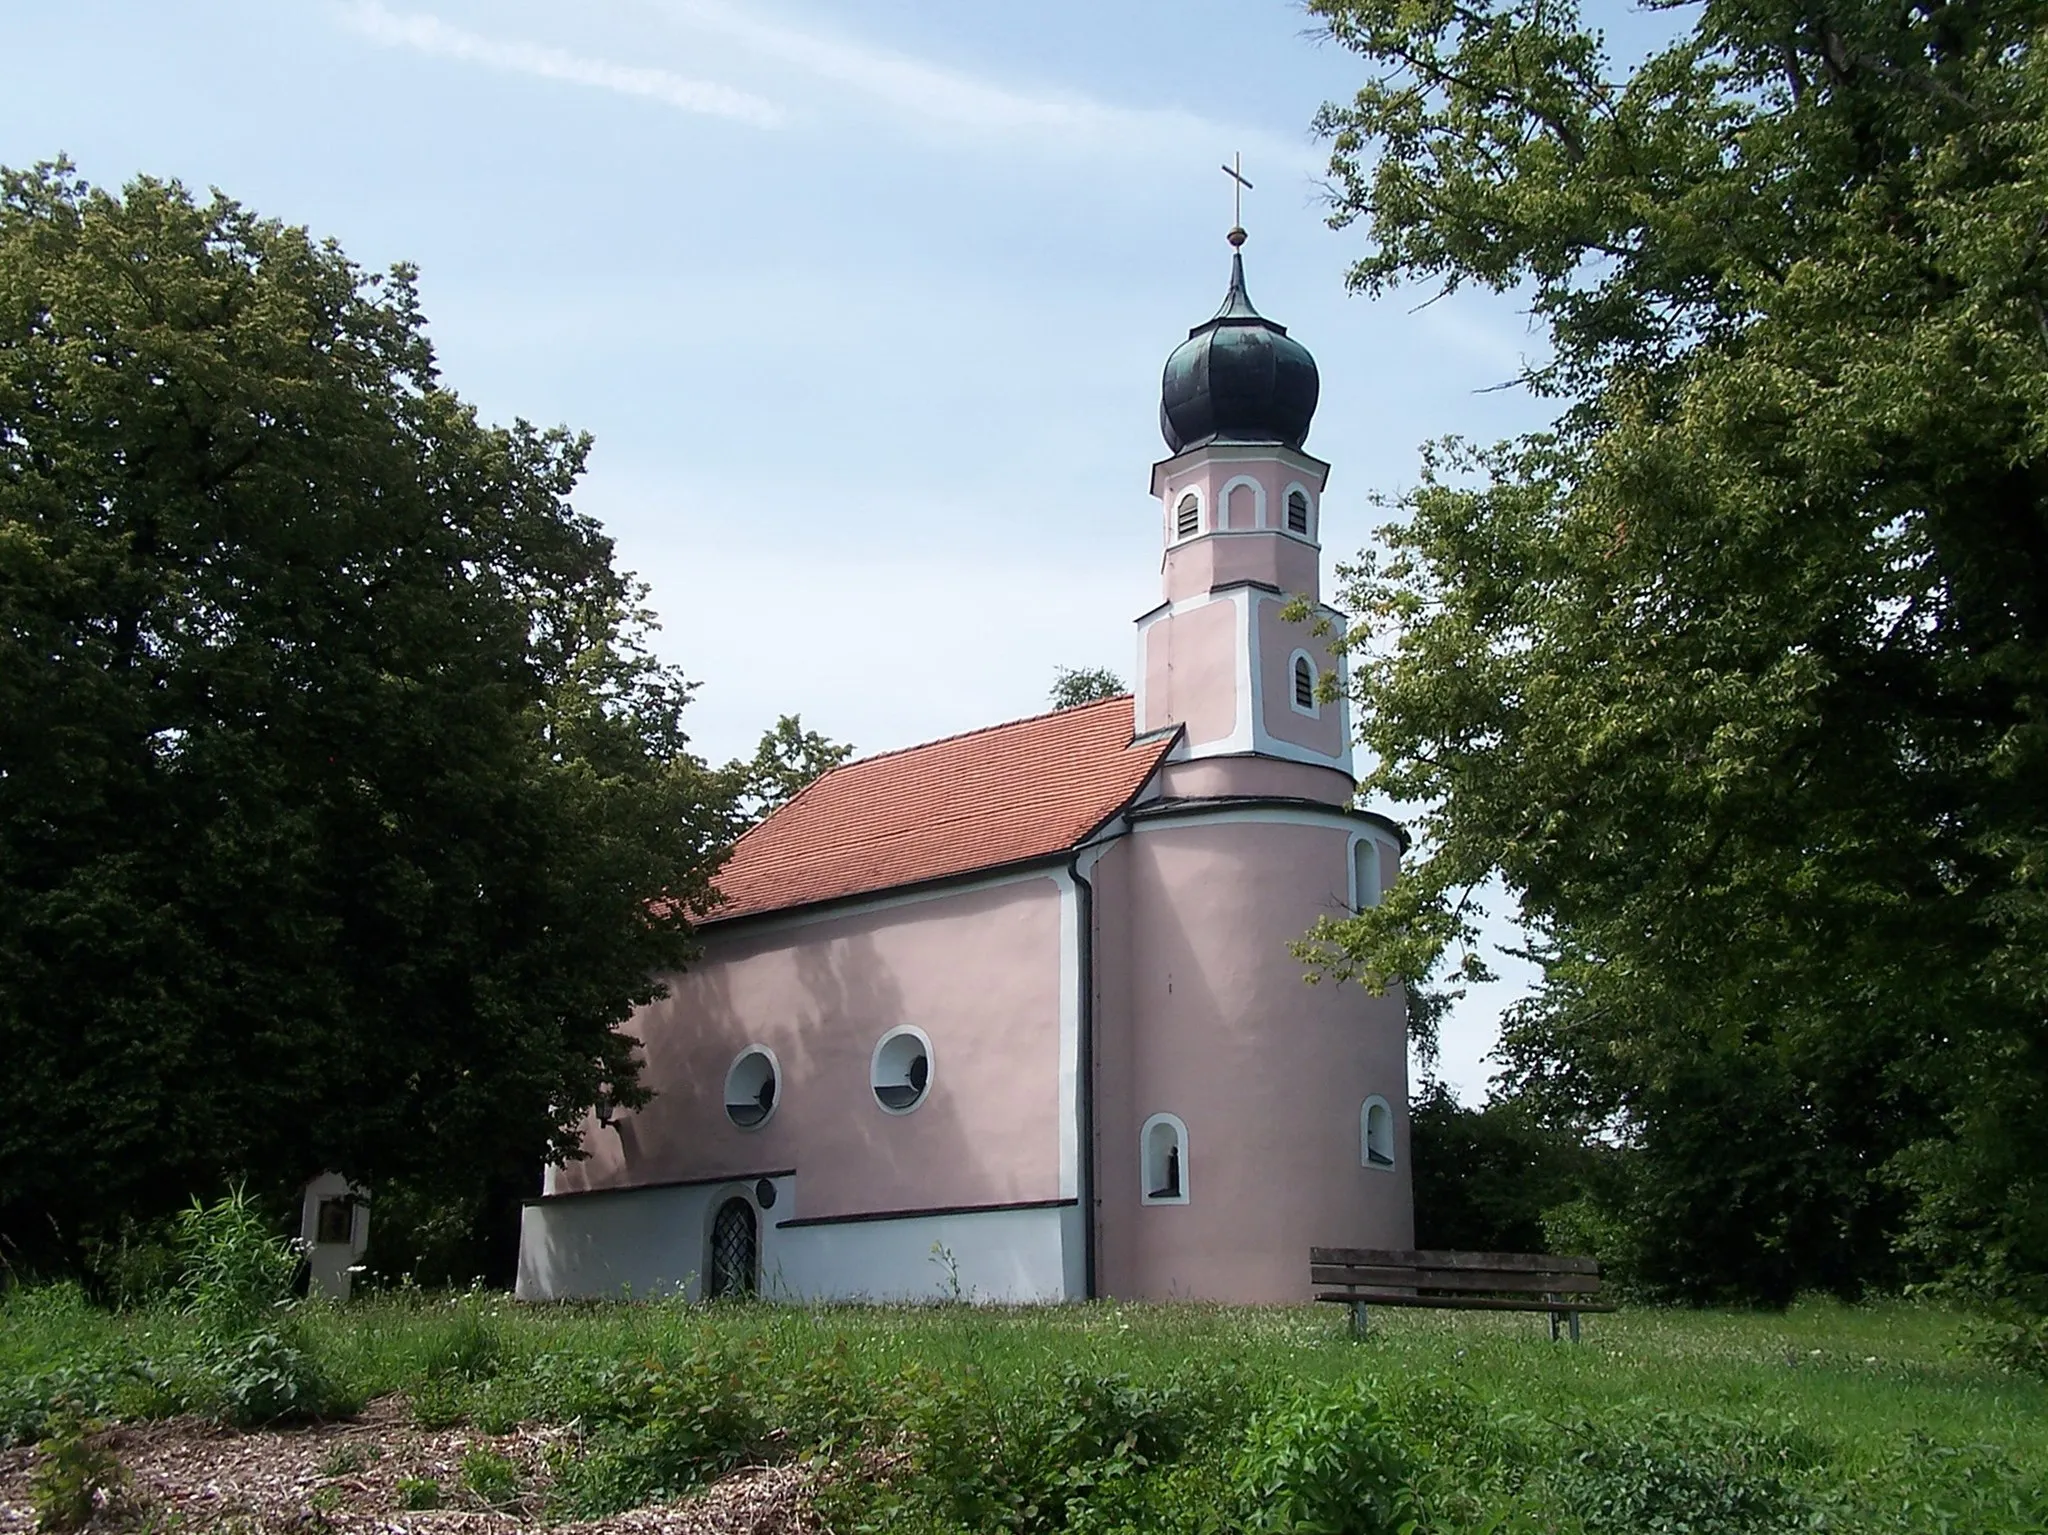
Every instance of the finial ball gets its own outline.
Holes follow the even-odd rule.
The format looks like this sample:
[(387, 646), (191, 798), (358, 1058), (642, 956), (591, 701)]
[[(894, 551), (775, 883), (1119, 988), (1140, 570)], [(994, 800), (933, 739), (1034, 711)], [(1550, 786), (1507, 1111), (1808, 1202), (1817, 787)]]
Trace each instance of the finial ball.
[(1226, 237), (1232, 248), (1241, 248), (1248, 238), (1246, 230), (1240, 226), (1231, 228)]

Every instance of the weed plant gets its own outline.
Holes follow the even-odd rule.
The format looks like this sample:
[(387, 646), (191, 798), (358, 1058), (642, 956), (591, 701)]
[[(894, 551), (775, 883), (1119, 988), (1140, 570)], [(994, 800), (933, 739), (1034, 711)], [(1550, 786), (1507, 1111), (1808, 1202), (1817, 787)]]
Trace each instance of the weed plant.
[(99, 1423), (79, 1413), (72, 1403), (59, 1402), (52, 1414), (46, 1435), (37, 1446), (38, 1455), (31, 1478), (30, 1499), (36, 1529), (48, 1533), (80, 1530), (92, 1519), (102, 1501), (115, 1502), (127, 1485), (126, 1472), (115, 1455), (94, 1440)]
[[(1772, 1535), (1798, 1531), (2048, 1535), (2048, 1384), (1965, 1348), (1966, 1320), (1933, 1304), (1801, 1305), (1784, 1314), (1629, 1310), (1591, 1322), (1583, 1346), (1549, 1344), (1540, 1318), (1428, 1313), (1376, 1321), (1372, 1339), (1353, 1344), (1330, 1311), (1095, 1304), (1065, 1308), (693, 1306), (679, 1302), (522, 1307), (499, 1295), (401, 1293), (348, 1307), (251, 1305), (236, 1325), (287, 1340), (325, 1403), (407, 1392), (416, 1416), (497, 1433), (527, 1422), (567, 1426), (532, 1491), (486, 1450), (463, 1464), (462, 1498), (582, 1518), (676, 1496), (738, 1466), (806, 1458), (818, 1467), (825, 1519), (840, 1532), (1072, 1531), (1087, 1535), (1145, 1532), (1490, 1532), (1505, 1535)], [(191, 1297), (127, 1313), (97, 1311), (73, 1290), (0, 1295), (0, 1434), (37, 1439), (59, 1399), (94, 1417), (143, 1417), (178, 1410), (211, 1392), (221, 1337)]]

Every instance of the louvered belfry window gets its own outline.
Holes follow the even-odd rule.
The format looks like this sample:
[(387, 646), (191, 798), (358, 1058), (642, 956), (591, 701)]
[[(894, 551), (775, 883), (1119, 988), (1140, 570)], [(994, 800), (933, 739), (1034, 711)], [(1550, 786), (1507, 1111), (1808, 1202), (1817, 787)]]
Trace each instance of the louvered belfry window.
[(1178, 504), (1176, 515), (1176, 537), (1185, 538), (1195, 535), (1199, 530), (1199, 503), (1194, 495), (1190, 494), (1183, 497)]
[(1290, 533), (1306, 536), (1309, 530), (1309, 509), (1306, 495), (1300, 489), (1289, 492), (1287, 500), (1287, 528)]
[(1314, 667), (1306, 657), (1298, 657), (1295, 662), (1293, 683), (1295, 704), (1299, 708), (1312, 711), (1316, 705)]

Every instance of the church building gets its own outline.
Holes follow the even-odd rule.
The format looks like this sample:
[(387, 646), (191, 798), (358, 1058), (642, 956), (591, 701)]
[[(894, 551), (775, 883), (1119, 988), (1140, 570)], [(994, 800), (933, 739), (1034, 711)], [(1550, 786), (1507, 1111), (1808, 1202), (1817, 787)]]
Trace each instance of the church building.
[(544, 1194), (525, 1208), (518, 1288), (523, 1297), (759, 1294), (801, 1300), (953, 1297), (994, 1302), (1186, 1298), (1245, 1303), (1307, 1300), (1310, 1246), (1412, 1247), (1404, 998), (1305, 979), (1290, 946), (1318, 920), (1372, 904), (1395, 877), (1405, 836), (1389, 819), (1355, 808), (1348, 702), (1321, 685), (1338, 661), (1314, 624), (1285, 616), (1295, 598), (1342, 632), (1320, 593), (1320, 509), (1330, 467), (1303, 451), (1320, 387), (1308, 350), (1251, 306), (1237, 250), (1223, 306), (1167, 358), (1160, 415), (1169, 455), (1151, 468), (1161, 550), (1159, 604), (1136, 619), (1135, 693), (846, 763), (821, 777), (741, 838), (717, 882), (726, 900), (702, 926), (703, 958), (632, 1019), (653, 1102), (587, 1125), (583, 1160), (548, 1170)]

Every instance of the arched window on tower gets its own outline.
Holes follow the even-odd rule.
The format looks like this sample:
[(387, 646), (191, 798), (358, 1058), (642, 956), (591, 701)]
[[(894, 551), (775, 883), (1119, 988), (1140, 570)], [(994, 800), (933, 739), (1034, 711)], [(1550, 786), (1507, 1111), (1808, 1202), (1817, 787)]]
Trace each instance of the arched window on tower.
[(1162, 1113), (1151, 1116), (1142, 1126), (1140, 1141), (1140, 1186), (1141, 1204), (1188, 1204), (1187, 1130), (1183, 1122), (1175, 1115)]
[(1196, 496), (1190, 493), (1183, 496), (1177, 506), (1175, 530), (1175, 538), (1189, 538), (1199, 532), (1200, 520), (1200, 505)]
[(1361, 1165), (1382, 1170), (1392, 1170), (1395, 1166), (1394, 1143), (1394, 1124), (1390, 1104), (1382, 1097), (1375, 1095), (1366, 1100), (1361, 1112)]
[(1351, 906), (1354, 911), (1361, 911), (1378, 903), (1380, 896), (1380, 852), (1377, 842), (1369, 836), (1361, 835), (1354, 837), (1352, 845)]
[(1289, 491), (1286, 505), (1287, 531), (1306, 537), (1309, 531), (1309, 507), (1306, 493), (1299, 489)]
[(1317, 684), (1316, 667), (1307, 655), (1298, 653), (1294, 658), (1292, 672), (1292, 688), (1293, 704), (1296, 710), (1313, 715), (1318, 713)]

